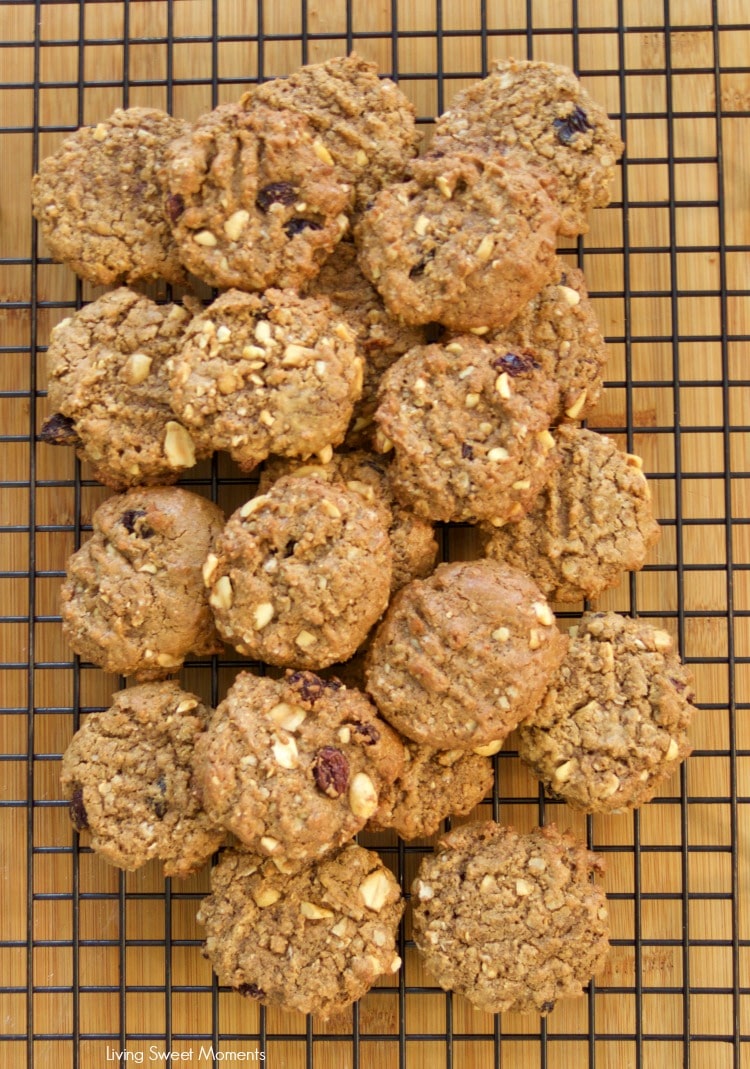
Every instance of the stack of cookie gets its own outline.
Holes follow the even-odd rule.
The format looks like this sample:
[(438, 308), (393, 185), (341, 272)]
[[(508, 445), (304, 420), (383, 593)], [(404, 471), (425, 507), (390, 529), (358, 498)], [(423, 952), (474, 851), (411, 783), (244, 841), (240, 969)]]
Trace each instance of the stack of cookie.
[[(206, 950), (223, 982), (262, 1002), (330, 1015), (363, 995), (379, 976), (399, 970), (395, 933), (404, 907), (397, 884), (377, 856), (350, 842), (360, 830), (393, 828), (405, 839), (432, 835), (446, 816), (468, 813), (492, 787), (492, 757), (520, 724), (523, 756), (552, 792), (589, 811), (641, 805), (689, 753), (690, 684), (666, 633), (612, 614), (590, 614), (569, 637), (558, 630), (550, 602), (594, 598), (643, 562), (658, 533), (640, 460), (579, 425), (600, 397), (606, 351), (581, 273), (556, 256), (556, 236), (584, 233), (588, 209), (605, 204), (622, 145), (610, 121), (569, 71), (544, 63), (502, 63), (439, 118), (433, 147), (417, 160), (414, 111), (398, 89), (357, 56), (300, 69), (188, 124), (135, 108), (73, 135), (35, 178), (33, 207), (52, 252), (89, 281), (119, 286), (57, 326), (48, 351), (51, 409), (40, 438), (70, 445), (117, 494), (95, 512), (93, 537), (72, 557), (62, 595), (63, 631), (79, 655), (139, 682), (82, 727), (64, 758), (63, 783), (74, 823), (110, 861), (129, 869), (161, 857), (166, 875), (192, 873), (230, 836), (200, 915), (208, 933)], [(588, 878), (600, 862), (570, 838), (544, 828), (527, 839), (486, 823), (447, 838), (416, 883), (415, 939), (440, 983), (489, 1010), (550, 1010), (559, 996), (579, 992), (606, 952), (606, 907)], [(264, 463), (259, 491), (228, 519), (200, 496), (166, 485), (219, 449), (249, 473)], [(222, 641), (271, 669), (266, 676), (243, 671), (213, 713), (170, 680), (189, 654), (219, 652)], [(483, 560), (436, 565), (435, 521), (479, 524), (486, 549)], [(158, 304), (129, 287), (159, 276), (177, 285), (191, 274), (224, 291), (208, 306)]]

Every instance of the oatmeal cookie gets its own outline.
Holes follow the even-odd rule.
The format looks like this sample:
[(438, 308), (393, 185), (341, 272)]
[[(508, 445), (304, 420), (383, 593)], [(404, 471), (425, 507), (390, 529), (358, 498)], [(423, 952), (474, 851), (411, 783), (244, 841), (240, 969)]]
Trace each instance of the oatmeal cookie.
[(522, 310), (509, 326), (500, 332), (486, 337), (492, 344), (502, 343), (512, 351), (530, 354), (548, 377), (559, 385), (559, 407), (553, 415), (553, 422), (584, 419), (596, 405), (601, 395), (603, 370), (608, 357), (607, 348), (602, 338), (596, 316), (589, 300), (582, 272), (559, 259), (555, 282), (543, 288)]
[(415, 348), (403, 357), (384, 375), (379, 393), (377, 449), (395, 451), (389, 473), (395, 496), (419, 516), (440, 520), (475, 522), (483, 518), (498, 526), (518, 519), (528, 510), (559, 460), (549, 429), (550, 415), (557, 403), (558, 391), (531, 357), (514, 353), (502, 345), (492, 345), (469, 334), (447, 343)]
[(163, 176), (168, 189), (164, 207), (183, 263), (198, 277), (214, 287), (262, 290), (271, 287), (299, 287), (312, 278), (348, 228), (347, 211), (353, 192), (327, 158), (308, 120), (299, 113), (272, 110), (261, 105), (246, 108), (238, 104), (223, 104), (197, 120), (193, 127), (169, 146)]
[(356, 451), (351, 453), (334, 453), (328, 463), (270, 458), (266, 463), (259, 482), (259, 493), (266, 493), (276, 481), (284, 476), (306, 477), (311, 476), (329, 483), (340, 483), (353, 492), (360, 494), (369, 506), (378, 512), (389, 534), (392, 551), (392, 570), (391, 591), (395, 592), (412, 579), (425, 577), (433, 570), (438, 550), (432, 524), (398, 503), (394, 498), (390, 485), (387, 458), (362, 451)]
[(421, 136), (415, 125), (415, 109), (392, 80), (378, 77), (377, 66), (354, 53), (347, 57), (336, 57), (322, 63), (305, 66), (285, 78), (279, 78), (254, 86), (243, 99), (244, 104), (263, 104), (270, 108), (285, 109), (304, 115), (319, 138), (318, 151), (322, 158), (331, 161), (355, 191), (355, 208), (361, 209), (378, 190), (401, 179), (409, 159), (415, 155)]
[(568, 656), (558, 670), (541, 705), (519, 731), (519, 754), (548, 789), (577, 809), (589, 812), (604, 812), (638, 807), (651, 799), (664, 779), (673, 774), (692, 751), (687, 733), (693, 711), (690, 675), (676, 654), (669, 634), (642, 621), (609, 612), (583, 615), (579, 625), (572, 629)]
[(270, 664), (318, 669), (351, 657), (386, 608), (391, 586), (392, 554), (385, 513), (369, 505), (361, 494), (335, 482), (328, 483), (313, 476), (278, 479), (266, 494), (256, 496), (235, 512), (215, 542), (203, 572), (220, 635), (244, 654)]
[(449, 110), (437, 119), (435, 146), (449, 152), (459, 148), (469, 151), (489, 138), (497, 150), (519, 157), (524, 164), (546, 169), (556, 179), (556, 198), (561, 216), (560, 232), (568, 236), (588, 232), (586, 214), (590, 208), (607, 206), (610, 198), (609, 188), (615, 176), (615, 166), (624, 148), (614, 125), (603, 108), (594, 102), (570, 69), (549, 62), (508, 60), (498, 63), (486, 79), (474, 83), (456, 95)]
[(378, 292), (364, 276), (358, 264), (356, 247), (349, 241), (342, 241), (309, 286), (307, 292), (309, 296), (329, 298), (336, 314), (342, 317), (354, 333), (357, 350), (364, 362), (363, 388), (361, 397), (355, 404), (351, 422), (344, 441), (346, 447), (352, 449), (369, 448), (375, 427), (373, 420), (377, 402), (377, 391), (383, 373), (413, 346), (426, 343), (425, 329), (421, 326), (410, 326), (396, 319), (388, 313)]
[(94, 477), (117, 491), (139, 485), (166, 484), (175, 481), (200, 458), (210, 455), (210, 447), (197, 446), (170, 407), (168, 362), (180, 345), (191, 316), (188, 310), (178, 305), (161, 305), (123, 286), (99, 298), (54, 327), (47, 352), (48, 404), (54, 411), (41, 428), (40, 439), (51, 444), (75, 444), (79, 458), (92, 464)]
[(485, 755), (497, 752), (508, 733), (534, 711), (565, 654), (568, 639), (557, 630), (553, 614), (537, 586), (520, 572), (490, 560), (440, 564), (431, 577), (408, 584), (395, 596), (373, 640), (368, 657), (366, 686), (384, 717), (405, 736), (430, 747), (473, 749)]
[(344, 322), (332, 317), (328, 301), (299, 297), (295, 292), (270, 289), (264, 295), (248, 294), (233, 289), (223, 294), (190, 323), (181, 348), (170, 364), (173, 409), (189, 429), (192, 437), (207, 448), (227, 450), (244, 470), (251, 470), (270, 454), (307, 457), (341, 443), (362, 386), (362, 360), (355, 352), (353, 334)]
[(434, 151), (411, 164), (411, 181), (388, 187), (377, 195), (354, 229), (361, 268), (380, 293), (390, 314), (414, 325), (438, 322), (458, 332), (505, 327), (531, 298), (555, 276), (558, 215), (546, 191), (533, 174), (516, 161), (461, 152), (446, 154)]
[(414, 908), (414, 939), (428, 969), (442, 988), (464, 995), (473, 1005), (487, 1013), (511, 1011), (547, 1015), (561, 997), (579, 996), (588, 980), (602, 969), (608, 950), (608, 913), (605, 893), (590, 879), (603, 871), (603, 860), (568, 833), (561, 833), (552, 825), (520, 835), (515, 829), (488, 822), (467, 824), (442, 838), (436, 855), (425, 857), (412, 889)]
[(234, 833), (253, 852), (280, 861), (312, 860), (332, 851), (354, 836), (376, 811), (381, 792), (392, 783), (403, 767), (403, 748), (397, 735), (381, 720), (369, 697), (332, 679), (324, 680), (308, 671), (288, 672), (282, 680), (240, 673), (217, 710), (206, 734), (197, 744), (195, 765), (204, 805), (210, 816)]
[(377, 810), (368, 823), (368, 830), (377, 831), (392, 828), (405, 840), (430, 836), (437, 831), (445, 818), (452, 815), (464, 815), (481, 802), (492, 789), (494, 772), (491, 760), (479, 754), (464, 750), (439, 750), (404, 739), (404, 770), (392, 785), (384, 790)]
[(404, 907), (398, 882), (376, 854), (352, 844), (295, 874), (286, 874), (250, 855), (232, 850), (225, 851), (211, 875), (212, 894), (201, 903), (198, 919), (206, 928), (205, 952), (221, 982), (262, 1004), (326, 1018), (340, 1012), (365, 994), (380, 976), (397, 973), (402, 963), (396, 951), (396, 934)]
[(105, 712), (89, 715), (63, 754), (61, 783), (75, 829), (91, 833), (91, 846), (109, 862), (123, 869), (136, 870), (155, 857), (163, 861), (164, 875), (187, 877), (206, 863), (225, 839), (225, 830), (210, 821), (200, 805), (193, 781), (192, 758), (196, 740), (203, 733), (212, 714), (195, 695), (182, 691), (176, 681), (143, 684), (114, 694), (112, 706)]
[(562, 462), (527, 514), (515, 524), (501, 528), (484, 527), (486, 555), (528, 573), (551, 601), (574, 602), (598, 597), (603, 591), (618, 584), (623, 572), (642, 569), (649, 549), (657, 542), (661, 531), (653, 515), (650, 492), (639, 457), (620, 451), (610, 438), (577, 426), (561, 425), (556, 432), (556, 444)]
[(210, 547), (224, 525), (224, 517), (218, 506), (200, 496), (176, 487), (135, 489), (108, 499), (94, 512), (92, 537), (70, 558), (61, 594), (62, 631), (75, 652), (105, 670), (144, 681), (159, 680), (177, 672), (189, 652), (201, 656), (221, 650), (200, 572)]
[(190, 128), (188, 123), (155, 109), (136, 107), (125, 110), (117, 109), (106, 121), (82, 128), (67, 137), (57, 152), (43, 161), (32, 183), (32, 207), (53, 258), (66, 264), (82, 278), (96, 285), (145, 282), (161, 277), (173, 284), (183, 283), (186, 279), (163, 208), (164, 188), (160, 172), (168, 145)]

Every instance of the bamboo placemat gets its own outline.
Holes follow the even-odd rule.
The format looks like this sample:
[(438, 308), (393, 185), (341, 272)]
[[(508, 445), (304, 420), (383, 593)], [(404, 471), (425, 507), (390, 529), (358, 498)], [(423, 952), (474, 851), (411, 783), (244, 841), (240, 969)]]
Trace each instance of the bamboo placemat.
[[(0, 646), (3, 667), (0, 748), (1, 919), (0, 1066), (100, 1069), (124, 1061), (158, 1065), (166, 1052), (194, 1052), (176, 1065), (212, 1066), (211, 1049), (279, 1069), (500, 1069), (738, 1068), (750, 1066), (750, 851), (750, 525), (749, 277), (750, 217), (750, 10), (745, 0), (287, 0), (141, 0), (68, 3), (7, 0), (1, 5), (0, 394), (2, 443)], [(104, 118), (117, 106), (153, 105), (190, 119), (252, 84), (354, 47), (398, 79), (425, 125), (496, 58), (528, 56), (572, 65), (621, 126), (628, 150), (611, 206), (593, 214), (590, 233), (564, 251), (583, 267), (612, 353), (605, 398), (591, 423), (644, 457), (664, 535), (648, 566), (598, 602), (600, 607), (641, 614), (673, 633), (694, 674), (699, 710), (693, 726), (694, 755), (651, 804), (636, 814), (586, 819), (544, 798), (509, 744), (497, 758), (496, 792), (477, 814), (527, 829), (542, 820), (573, 828), (606, 857), (614, 942), (607, 969), (584, 999), (562, 1002), (546, 1022), (511, 1014), (490, 1018), (440, 991), (421, 967), (405, 929), (402, 974), (370, 993), (357, 1008), (327, 1025), (256, 1006), (217, 985), (199, 950), (201, 932), (194, 919), (208, 876), (164, 883), (156, 865), (126, 876), (104, 864), (74, 837), (58, 789), (60, 757), (83, 713), (106, 707), (119, 680), (75, 662), (59, 631), (58, 592), (66, 558), (87, 534), (93, 508), (107, 495), (69, 455), (34, 442), (46, 409), (44, 355), (51, 327), (96, 292), (50, 260), (31, 223), (28, 183), (39, 160), (56, 148), (67, 130)], [(187, 482), (230, 509), (249, 496), (248, 480), (224, 460)], [(224, 695), (241, 659), (189, 666), (183, 682), (214, 702)], [(375, 840), (407, 889), (429, 841), (406, 847), (385, 835)], [(473, 532), (455, 527), (442, 534), (445, 559), (471, 551)]]

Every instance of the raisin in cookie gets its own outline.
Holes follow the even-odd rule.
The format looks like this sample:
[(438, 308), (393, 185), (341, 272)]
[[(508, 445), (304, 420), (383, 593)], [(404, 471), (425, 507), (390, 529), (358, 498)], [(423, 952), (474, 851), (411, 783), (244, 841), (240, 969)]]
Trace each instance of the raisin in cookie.
[(519, 731), (519, 754), (549, 790), (580, 811), (599, 812), (635, 808), (650, 800), (664, 779), (673, 774), (692, 750), (687, 734), (693, 709), (690, 675), (675, 652), (669, 634), (642, 621), (610, 613), (584, 614), (579, 625), (572, 629), (568, 656), (556, 673), (545, 699)]
[(397, 736), (379, 717), (369, 697), (332, 679), (325, 681), (310, 672), (297, 671), (276, 679), (240, 673), (216, 712), (206, 734), (196, 748), (196, 771), (207, 813), (258, 854), (278, 860), (311, 860), (332, 851), (356, 834), (377, 809), (380, 793), (398, 776), (403, 764), (402, 746)]
[(581, 428), (563, 424), (557, 431), (556, 442), (561, 462), (527, 515), (511, 526), (501, 528), (485, 527), (485, 555), (504, 562), (529, 574), (551, 600), (574, 602), (598, 597), (603, 591), (618, 584), (623, 572), (642, 569), (649, 549), (658, 541), (660, 529), (653, 515), (650, 492), (639, 457), (621, 452), (609, 437)]
[(531, 355), (549, 378), (559, 385), (559, 406), (553, 416), (553, 422), (584, 419), (596, 405), (601, 394), (603, 369), (608, 357), (607, 348), (602, 338), (596, 316), (589, 300), (583, 273), (559, 259), (555, 282), (543, 288), (522, 310), (509, 326), (499, 333), (486, 338), (494, 344), (504, 344), (510, 351)]
[(299, 297), (294, 291), (270, 289), (263, 295), (247, 294), (234, 289), (224, 293), (190, 323), (181, 348), (171, 363), (172, 408), (189, 429), (192, 437), (204, 447), (228, 451), (244, 470), (251, 470), (271, 453), (287, 456), (310, 456), (342, 441), (362, 385), (362, 360), (355, 352), (353, 334), (344, 322), (332, 316), (328, 301)]
[(491, 791), (494, 778), (492, 762), (485, 756), (465, 750), (439, 750), (404, 739), (404, 769), (393, 784), (382, 792), (378, 808), (368, 823), (368, 830), (394, 829), (403, 840), (429, 836), (436, 832), (445, 818), (452, 815), (466, 815)]
[(89, 715), (63, 754), (61, 783), (64, 796), (68, 799), (71, 819), (77, 830), (91, 832), (91, 846), (114, 866), (134, 871), (155, 857), (163, 861), (164, 875), (186, 877), (206, 863), (225, 839), (225, 830), (213, 823), (203, 811), (195, 790), (192, 766), (194, 745), (207, 726), (211, 713), (195, 695), (182, 691), (176, 681), (143, 684), (114, 694), (112, 706), (105, 712)]
[(414, 325), (436, 321), (454, 330), (503, 328), (536, 293), (554, 278), (558, 215), (547, 193), (535, 176), (515, 161), (463, 153), (443, 154), (434, 152), (412, 164), (410, 181), (389, 187), (379, 193), (354, 229), (362, 270), (378, 289), (390, 314)]
[(340, 483), (349, 490), (362, 496), (368, 505), (379, 513), (389, 533), (392, 551), (392, 570), (391, 591), (395, 592), (412, 579), (425, 577), (433, 570), (438, 550), (432, 524), (401, 505), (394, 498), (390, 485), (387, 459), (360, 450), (350, 453), (334, 453), (328, 463), (271, 458), (266, 463), (259, 482), (259, 493), (266, 493), (275, 481), (284, 476), (306, 477), (312, 476), (330, 483)]
[(425, 857), (412, 889), (414, 905), (414, 939), (427, 967), (443, 989), (463, 994), (474, 1006), (488, 1013), (511, 1011), (548, 1015), (559, 998), (580, 995), (585, 984), (602, 969), (608, 950), (608, 914), (606, 896), (590, 877), (603, 871), (603, 861), (569, 833), (561, 833), (553, 826), (535, 829), (527, 834), (489, 822), (468, 824), (442, 837), (435, 856)]
[(247, 109), (238, 104), (224, 104), (198, 119), (190, 131), (170, 144), (164, 173), (169, 192), (165, 208), (182, 261), (195, 275), (214, 287), (259, 290), (272, 286), (298, 287), (313, 277), (348, 227), (347, 210), (353, 193), (320, 151), (310, 124), (301, 114), (256, 106)]
[(353, 53), (347, 57), (336, 57), (322, 63), (305, 66), (285, 78), (276, 79), (254, 86), (243, 99), (244, 104), (263, 104), (270, 108), (294, 111), (307, 119), (317, 135), (316, 150), (321, 158), (333, 164), (355, 191), (355, 207), (361, 209), (379, 189), (401, 179), (409, 159), (415, 155), (421, 136), (415, 126), (415, 108), (391, 80), (379, 78), (376, 65)]
[(164, 188), (160, 174), (168, 144), (188, 130), (190, 124), (154, 109), (135, 107), (127, 110), (117, 109), (107, 120), (69, 135), (55, 154), (44, 160), (32, 184), (33, 211), (53, 258), (67, 264), (82, 278), (94, 284), (111, 285), (149, 281), (161, 277), (174, 284), (184, 283), (186, 276), (175, 247), (163, 208)]
[(358, 264), (356, 247), (349, 241), (342, 241), (307, 289), (309, 296), (329, 298), (335, 312), (342, 317), (354, 333), (357, 350), (364, 360), (364, 373), (362, 395), (355, 405), (345, 444), (349, 449), (369, 448), (375, 427), (373, 420), (377, 402), (377, 390), (383, 374), (401, 356), (411, 348), (426, 341), (424, 327), (405, 324), (388, 313), (379, 294), (363, 274)]
[(550, 415), (557, 403), (558, 391), (531, 357), (517, 355), (501, 345), (493, 345), (467, 334), (444, 345), (438, 344), (412, 349), (385, 374), (379, 392), (377, 449), (395, 451), (389, 475), (395, 496), (418, 515), (432, 519), (475, 522), (483, 518), (497, 525), (520, 518), (530, 507), (559, 459), (549, 429)]
[(338, 483), (328, 483), (313, 476), (280, 478), (267, 493), (253, 498), (234, 513), (216, 540), (203, 572), (220, 634), (243, 654), (274, 665), (320, 668), (351, 657), (386, 607), (391, 587), (391, 553), (387, 515), (368, 504), (361, 494)]
[(70, 558), (61, 594), (62, 632), (76, 653), (107, 671), (145, 681), (162, 679), (177, 672), (189, 652), (200, 656), (221, 650), (200, 572), (210, 547), (224, 525), (222, 511), (210, 501), (177, 487), (135, 489), (108, 499), (94, 512), (92, 537)]
[(511, 729), (534, 711), (565, 654), (568, 640), (556, 629), (554, 616), (537, 586), (520, 572), (490, 560), (441, 564), (430, 578), (409, 583), (395, 596), (373, 640), (368, 657), (367, 687), (383, 716), (406, 737), (435, 748), (479, 749), (482, 754), (495, 753)]
[(329, 1018), (363, 996), (380, 976), (397, 973), (402, 963), (396, 951), (396, 934), (404, 907), (398, 882), (375, 853), (353, 844), (297, 873), (287, 874), (249, 854), (227, 849), (211, 874), (211, 895), (202, 901), (197, 920), (206, 927), (205, 953), (222, 983), (261, 1003)]
[(498, 63), (487, 79), (474, 83), (454, 97), (450, 110), (437, 119), (435, 147), (452, 152), (458, 147), (469, 151), (489, 138), (496, 149), (518, 156), (527, 165), (546, 168), (556, 178), (556, 196), (561, 215), (560, 232), (570, 237), (588, 231), (586, 215), (589, 208), (607, 206), (610, 198), (609, 188), (615, 174), (615, 166), (624, 148), (614, 125), (603, 108), (592, 100), (572, 71), (567, 68), (539, 61), (518, 61), (512, 59)]
[(185, 427), (177, 421), (170, 402), (168, 361), (179, 348), (191, 314), (179, 305), (160, 305), (124, 286), (97, 299), (54, 328), (47, 353), (48, 403), (55, 413), (44, 422), (39, 436), (43, 442), (76, 445), (79, 458), (91, 462), (95, 478), (116, 490), (138, 485), (173, 483), (200, 458), (211, 454), (208, 446), (197, 447)]

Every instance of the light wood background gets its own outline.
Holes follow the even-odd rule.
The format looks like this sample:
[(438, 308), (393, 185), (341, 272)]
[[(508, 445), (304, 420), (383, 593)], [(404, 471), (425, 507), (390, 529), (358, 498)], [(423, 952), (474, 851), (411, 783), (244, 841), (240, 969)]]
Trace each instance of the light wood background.
[[(0, 762), (0, 1066), (105, 1069), (124, 1048), (154, 1065), (153, 1051), (194, 1052), (187, 1064), (202, 1069), (201, 1044), (250, 1055), (263, 1046), (270, 1069), (437, 1069), (625, 1067), (715, 1069), (750, 1067), (750, 708), (749, 277), (750, 215), (750, 7), (742, 0), (352, 0), (349, 25), (345, 0), (118, 2), (1, 4), (0, 395), (3, 488), (0, 500), (0, 649), (3, 667)], [(647, 614), (675, 635), (694, 672), (699, 708), (692, 732), (696, 751), (684, 769), (641, 813), (586, 820), (553, 803), (539, 804), (538, 788), (509, 747), (499, 758), (495, 816), (525, 828), (544, 818), (575, 829), (606, 854), (614, 943), (607, 968), (590, 997), (560, 1004), (545, 1024), (509, 1013), (497, 1021), (438, 991), (408, 946), (402, 976), (329, 1025), (308, 1024), (300, 1015), (260, 1010), (236, 994), (218, 991), (200, 951), (195, 912), (208, 876), (165, 885), (156, 866), (123, 876), (76, 842), (58, 795), (59, 760), (82, 711), (105, 707), (119, 681), (91, 668), (77, 672), (59, 630), (57, 599), (63, 565), (107, 491), (79, 479), (70, 453), (33, 444), (33, 432), (46, 413), (44, 351), (51, 326), (94, 293), (34, 245), (28, 193), (37, 127), (39, 159), (56, 148), (66, 130), (101, 119), (121, 104), (166, 107), (187, 119), (240, 94), (260, 67), (265, 78), (346, 51), (347, 35), (387, 73), (397, 64), (402, 87), (427, 120), (493, 58), (527, 55), (577, 66), (588, 88), (621, 122), (629, 153), (610, 208), (594, 213), (590, 233), (568, 254), (582, 263), (611, 349), (610, 386), (593, 423), (645, 458), (664, 535), (648, 569), (602, 599), (599, 606)], [(249, 494), (237, 471), (223, 463), (201, 469), (199, 488), (230, 509)], [(197, 667), (183, 673), (186, 685), (217, 701), (232, 680), (237, 661)], [(381, 836), (391, 862), (408, 887), (421, 853)], [(444, 535), (447, 555), (471, 550), (471, 534), (455, 530)]]

